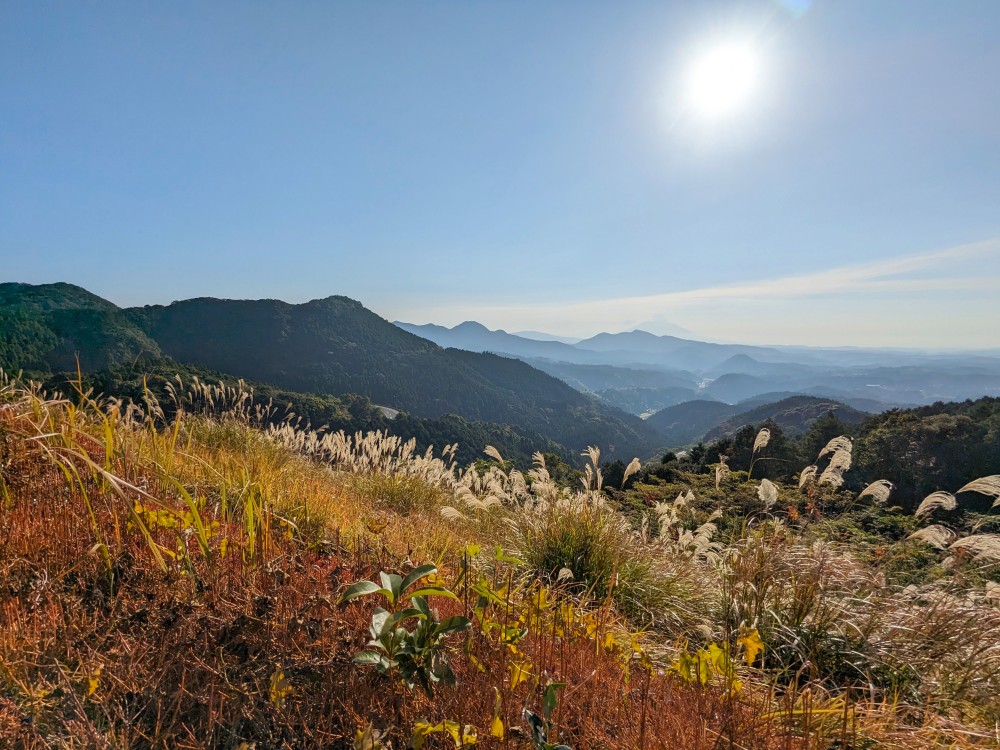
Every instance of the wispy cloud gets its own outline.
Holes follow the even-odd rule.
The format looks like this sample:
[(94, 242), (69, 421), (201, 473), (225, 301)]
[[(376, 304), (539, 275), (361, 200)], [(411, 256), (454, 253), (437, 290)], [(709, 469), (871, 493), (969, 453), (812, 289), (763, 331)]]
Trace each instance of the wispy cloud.
[[(926, 328), (924, 308), (941, 302), (945, 297), (955, 297), (966, 307), (974, 303), (1000, 313), (996, 292), (1000, 285), (1000, 237), (985, 241), (889, 259), (827, 269), (818, 272), (655, 294), (558, 304), (543, 302), (522, 304), (448, 307), (422, 311), (424, 315), (436, 315), (435, 322), (448, 323), (473, 318), (493, 327), (546, 329), (554, 333), (584, 335), (600, 331), (626, 330), (651, 319), (670, 319), (705, 335), (729, 339), (737, 328), (732, 322), (741, 316), (758, 315), (765, 306), (773, 314), (775, 321), (760, 320), (758, 341), (775, 332), (801, 330), (810, 325), (815, 326), (837, 309), (866, 309), (865, 327), (881, 324), (886, 336), (906, 336), (904, 316)], [(872, 331), (843, 332), (843, 337), (860, 344)], [(793, 309), (796, 329), (777, 315), (787, 317)]]

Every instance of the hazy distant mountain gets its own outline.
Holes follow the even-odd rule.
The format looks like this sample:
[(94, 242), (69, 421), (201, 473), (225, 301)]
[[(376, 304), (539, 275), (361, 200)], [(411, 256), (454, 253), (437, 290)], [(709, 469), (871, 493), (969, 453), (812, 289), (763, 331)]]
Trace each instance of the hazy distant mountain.
[(521, 358), (530, 357), (544, 358), (559, 361), (591, 363), (600, 363), (601, 356), (580, 351), (572, 345), (557, 341), (526, 338), (498, 330), (492, 331), (478, 323), (470, 321), (448, 328), (431, 324), (415, 325), (397, 321), (395, 325), (408, 332), (433, 342), (444, 348), (455, 348), (475, 352), (489, 352), (509, 355)]
[[(603, 333), (575, 343), (536, 340), (500, 331), (491, 331), (477, 323), (469, 322), (453, 327), (399, 325), (442, 346), (508, 354), (528, 361), (580, 390), (597, 392), (608, 402), (640, 414), (670, 403), (673, 396), (655, 391), (664, 388), (693, 388), (695, 396), (734, 403), (763, 394), (778, 392), (826, 397), (871, 411), (922, 404), (1000, 394), (1000, 358), (986, 352), (940, 354), (906, 350), (788, 347), (766, 347), (700, 342), (674, 336), (659, 336), (640, 330), (621, 333)], [(664, 373), (671, 382), (650, 382), (650, 372)], [(585, 377), (579, 366), (592, 367)], [(604, 382), (594, 382), (598, 372)]]
[(745, 425), (759, 425), (770, 419), (788, 434), (797, 434), (806, 431), (813, 421), (832, 411), (844, 424), (858, 424), (871, 415), (834, 400), (809, 396), (795, 395), (767, 403), (748, 403), (734, 405), (713, 401), (695, 400), (668, 407), (652, 415), (646, 420), (665, 440), (670, 447), (676, 448), (697, 442), (708, 442), (732, 435)]
[(569, 337), (559, 336), (543, 332), (530, 331), (519, 331), (512, 334), (520, 337), (542, 341), (556, 341), (561, 343), (570, 344), (578, 343), (581, 339), (576, 337)]

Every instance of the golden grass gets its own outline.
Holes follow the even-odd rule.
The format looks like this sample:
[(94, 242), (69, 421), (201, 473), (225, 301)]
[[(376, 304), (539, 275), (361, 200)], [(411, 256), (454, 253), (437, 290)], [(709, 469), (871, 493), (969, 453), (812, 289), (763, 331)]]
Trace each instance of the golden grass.
[[(269, 427), (243, 391), (198, 383), (174, 388), (175, 416), (168, 421), (152, 399), (140, 408), (79, 393), (72, 399), (53, 397), (0, 378), (0, 728), (0, 747), (215, 748), (352, 747), (357, 729), (373, 724), (400, 748), (418, 721), (453, 721), (476, 728), (479, 747), (527, 748), (522, 708), (541, 713), (548, 686), (558, 695), (550, 737), (580, 748), (751, 748), (785, 750), (832, 747), (997, 747), (990, 701), (1000, 683), (1000, 616), (984, 597), (970, 601), (938, 587), (894, 592), (845, 547), (805, 545), (776, 520), (727, 547), (714, 540), (716, 515), (695, 518), (691, 492), (657, 509), (654, 529), (630, 527), (602, 494), (598, 454), (591, 454), (583, 488), (558, 487), (540, 460), (529, 473), (506, 469), (500, 456), (485, 472), (453, 465), (454, 446), (437, 456), (391, 436), (326, 434), (286, 424)], [(465, 612), (476, 624), (465, 641), (455, 641), (451, 659), (459, 682), (429, 698), (351, 663), (366, 639), (370, 605), (335, 606), (349, 582), (434, 561), (460, 600), (436, 602), (443, 615)], [(832, 682), (819, 657), (861, 632), (868, 659), (917, 665), (926, 703), (916, 704), (897, 692)], [(691, 644), (728, 644), (750, 627), (765, 636), (761, 663), (736, 663), (743, 689), (714, 678), (691, 682), (674, 670), (674, 659)], [(657, 631), (638, 632), (621, 610), (630, 601), (649, 611)], [(528, 558), (547, 546), (554, 552), (530, 568), (510, 559), (512, 551)], [(822, 637), (805, 651), (794, 644), (803, 627)], [(573, 548), (580, 560), (556, 559)], [(490, 735), (498, 719), (505, 738)]]

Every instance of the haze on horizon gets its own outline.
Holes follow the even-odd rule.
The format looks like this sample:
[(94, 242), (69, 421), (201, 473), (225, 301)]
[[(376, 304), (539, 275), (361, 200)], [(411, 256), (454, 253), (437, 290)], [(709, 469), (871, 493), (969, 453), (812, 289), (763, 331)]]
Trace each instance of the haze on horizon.
[(528, 329), (574, 337), (639, 328), (662, 334), (675, 324), (702, 338), (750, 343), (958, 348), (1000, 348), (1000, 96), (1000, 5), (994, 2), (776, 0), (700, 3), (307, 4), (97, 5), (0, 1), (0, 281), (74, 282), (123, 306), (202, 296), (304, 300), (336, 294), (351, 296), (389, 320), (450, 325), (469, 319), (513, 332)]

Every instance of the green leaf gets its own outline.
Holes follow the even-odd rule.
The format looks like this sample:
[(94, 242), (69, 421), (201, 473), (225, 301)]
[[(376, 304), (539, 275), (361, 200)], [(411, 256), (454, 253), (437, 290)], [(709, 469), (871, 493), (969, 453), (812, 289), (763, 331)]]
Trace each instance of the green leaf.
[(526, 565), (525, 561), (519, 558), (506, 554), (502, 547), (496, 545), (495, 550), (495, 561), (516, 565)]
[(427, 619), (430, 619), (432, 614), (428, 604), (427, 605), (426, 599), (421, 596), (413, 596), (411, 600), (411, 604), (422, 613), (426, 616)]
[(343, 604), (361, 596), (372, 594), (381, 590), (379, 586), (373, 582), (365, 580), (354, 584), (347, 589), (340, 599), (338, 603)]
[(402, 578), (395, 574), (388, 574), (381, 571), (379, 575), (384, 589), (388, 590), (387, 597), (392, 605), (400, 598)]
[(441, 596), (457, 600), (459, 599), (455, 594), (447, 589), (440, 587), (432, 586), (419, 589), (411, 593), (409, 597), (422, 596)]
[(451, 632), (456, 632), (468, 629), (471, 625), (471, 621), (463, 616), (459, 615), (447, 618), (440, 623), (435, 629), (436, 634), (441, 635)]
[(547, 685), (543, 694), (543, 714), (546, 718), (550, 717), (557, 704), (557, 691), (565, 686), (565, 683), (557, 682), (552, 682)]
[(379, 606), (374, 612), (371, 619), (370, 630), (373, 639), (379, 639), (388, 628), (387, 624), (391, 615), (388, 611)]
[(399, 611), (391, 615), (387, 621), (385, 627), (394, 627), (398, 624), (408, 619), (415, 617), (423, 619), (427, 617), (419, 608), (408, 608)]
[(406, 591), (412, 585), (421, 579), (433, 573), (437, 572), (436, 566), (432, 564), (426, 564), (413, 569), (401, 582), (401, 591)]
[(359, 651), (354, 657), (353, 662), (360, 664), (368, 664), (372, 665), (377, 664), (382, 661), (384, 657), (382, 655), (372, 651)]

